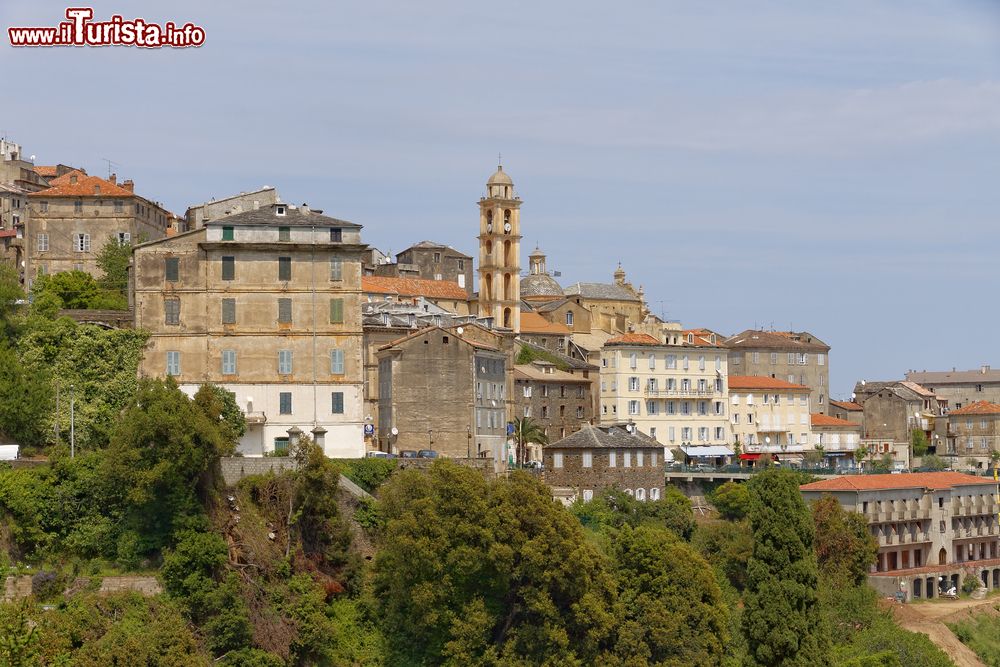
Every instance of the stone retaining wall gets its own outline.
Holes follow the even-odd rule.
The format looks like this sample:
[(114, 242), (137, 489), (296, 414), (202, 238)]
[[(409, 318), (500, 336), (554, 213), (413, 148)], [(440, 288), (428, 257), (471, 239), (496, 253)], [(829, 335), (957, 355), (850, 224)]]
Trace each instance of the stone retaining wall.
[(223, 457), (220, 462), (224, 481), (227, 486), (234, 486), (242, 479), (248, 476), (261, 475), (272, 472), (276, 474), (297, 469), (297, 463), (295, 459), (290, 457)]

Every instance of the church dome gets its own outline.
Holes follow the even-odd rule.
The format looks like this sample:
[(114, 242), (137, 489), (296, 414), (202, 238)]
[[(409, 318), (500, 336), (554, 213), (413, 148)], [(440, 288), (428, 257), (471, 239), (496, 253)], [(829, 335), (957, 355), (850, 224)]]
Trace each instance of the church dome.
[(495, 185), (513, 185), (513, 180), (503, 171), (502, 164), (493, 175), (489, 179), (486, 186)]
[(520, 279), (520, 295), (522, 299), (545, 301), (564, 297), (564, 292), (556, 280), (547, 274), (531, 274)]

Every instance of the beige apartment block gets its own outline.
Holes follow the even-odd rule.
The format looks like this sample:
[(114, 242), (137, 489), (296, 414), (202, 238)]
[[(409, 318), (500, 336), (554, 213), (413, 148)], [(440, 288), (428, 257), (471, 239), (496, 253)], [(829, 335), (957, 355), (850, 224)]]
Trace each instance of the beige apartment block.
[(602, 422), (632, 422), (641, 431), (669, 448), (715, 445), (726, 445), (732, 442), (732, 432), (727, 405), (728, 390), (727, 383), (728, 370), (726, 350), (706, 337), (692, 335), (690, 340), (685, 336), (675, 336), (668, 345), (648, 334), (623, 334), (608, 340), (603, 347), (600, 374), (600, 418)]
[(969, 575), (977, 577), (986, 589), (1000, 589), (1000, 529), (997, 517), (998, 507), (993, 479), (954, 472), (929, 472), (846, 476), (818, 481), (800, 487), (806, 502), (813, 502), (827, 495), (834, 496), (845, 510), (857, 513), (864, 517), (879, 548), (876, 564), (872, 566), (868, 579), (870, 585), (884, 595), (903, 594), (907, 600), (936, 597), (953, 587), (960, 590), (965, 577)]
[(862, 426), (857, 423), (836, 417), (819, 413), (811, 414), (812, 442), (813, 447), (822, 449), (826, 464), (831, 467), (848, 469), (857, 467), (858, 463), (854, 453), (860, 446)]
[(729, 376), (729, 395), (733, 435), (742, 447), (741, 460), (753, 462), (762, 457), (800, 464), (806, 451), (812, 448), (810, 441), (811, 422), (810, 418), (809, 387), (774, 378), (758, 376)]
[(946, 456), (952, 463), (952, 468), (989, 469), (994, 456), (1000, 455), (1000, 404), (983, 401), (976, 401), (948, 413), (947, 418), (948, 425), (947, 448), (944, 452), (939, 449), (938, 454)]
[(207, 222), (202, 228), (135, 247), (133, 259), (135, 326), (152, 332), (139, 374), (154, 377), (173, 376), (184, 391), (193, 393), (201, 383), (212, 382), (232, 391), (250, 426), (239, 447), (244, 454), (254, 456), (284, 448), (301, 433), (312, 434), (331, 458), (363, 456), (361, 279), (361, 226), (300, 207), (277, 204)]
[(106, 180), (75, 169), (51, 181), (51, 187), (29, 195), (30, 211), (25, 227), (24, 240), (26, 286), (40, 275), (75, 270), (85, 271), (97, 277), (103, 275), (97, 264), (97, 258), (107, 242), (130, 243), (160, 239), (166, 236), (171, 214), (158, 204), (135, 194), (132, 180), (118, 184), (115, 174)]
[(1000, 404), (1000, 370), (993, 370), (990, 365), (983, 364), (979, 369), (940, 371), (910, 371), (905, 375), (906, 380), (920, 385), (946, 401), (951, 408), (956, 409), (963, 408), (975, 402), (983, 401)]
[(747, 330), (726, 339), (725, 344), (729, 351), (729, 361), (733, 373), (743, 376), (765, 376), (784, 380), (791, 383), (808, 386), (811, 390), (810, 403), (816, 412), (828, 413), (829, 385), (829, 358), (830, 346), (808, 332)]

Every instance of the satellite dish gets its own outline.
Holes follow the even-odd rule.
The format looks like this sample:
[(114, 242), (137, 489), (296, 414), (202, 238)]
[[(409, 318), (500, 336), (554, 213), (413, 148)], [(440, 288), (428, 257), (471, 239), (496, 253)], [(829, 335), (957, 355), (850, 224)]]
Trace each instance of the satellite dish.
[(396, 427), (392, 427), (390, 433), (391, 431), (391, 435), (396, 436), (399, 434), (398, 430)]
[(852, 392), (851, 397), (852, 401), (856, 399), (856, 393)]
[(33, 162), (36, 160), (36, 157), (33, 153), (30, 157), (30, 161)]
[(771, 439), (770, 436), (765, 436), (765, 444), (770, 444)]
[(860, 384), (863, 386), (865, 386), (866, 382), (865, 380), (861, 380)]
[(465, 332), (464, 331), (463, 327), (458, 327), (456, 330), (457, 334), (461, 335)]

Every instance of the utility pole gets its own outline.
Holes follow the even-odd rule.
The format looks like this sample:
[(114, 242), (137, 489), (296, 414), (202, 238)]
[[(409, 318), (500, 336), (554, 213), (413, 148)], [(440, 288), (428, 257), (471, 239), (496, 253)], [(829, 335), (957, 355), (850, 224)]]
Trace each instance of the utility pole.
[(71, 458), (75, 458), (75, 392), (74, 387), (72, 384), (70, 387), (71, 392), (70, 413), (70, 434), (71, 454)]

